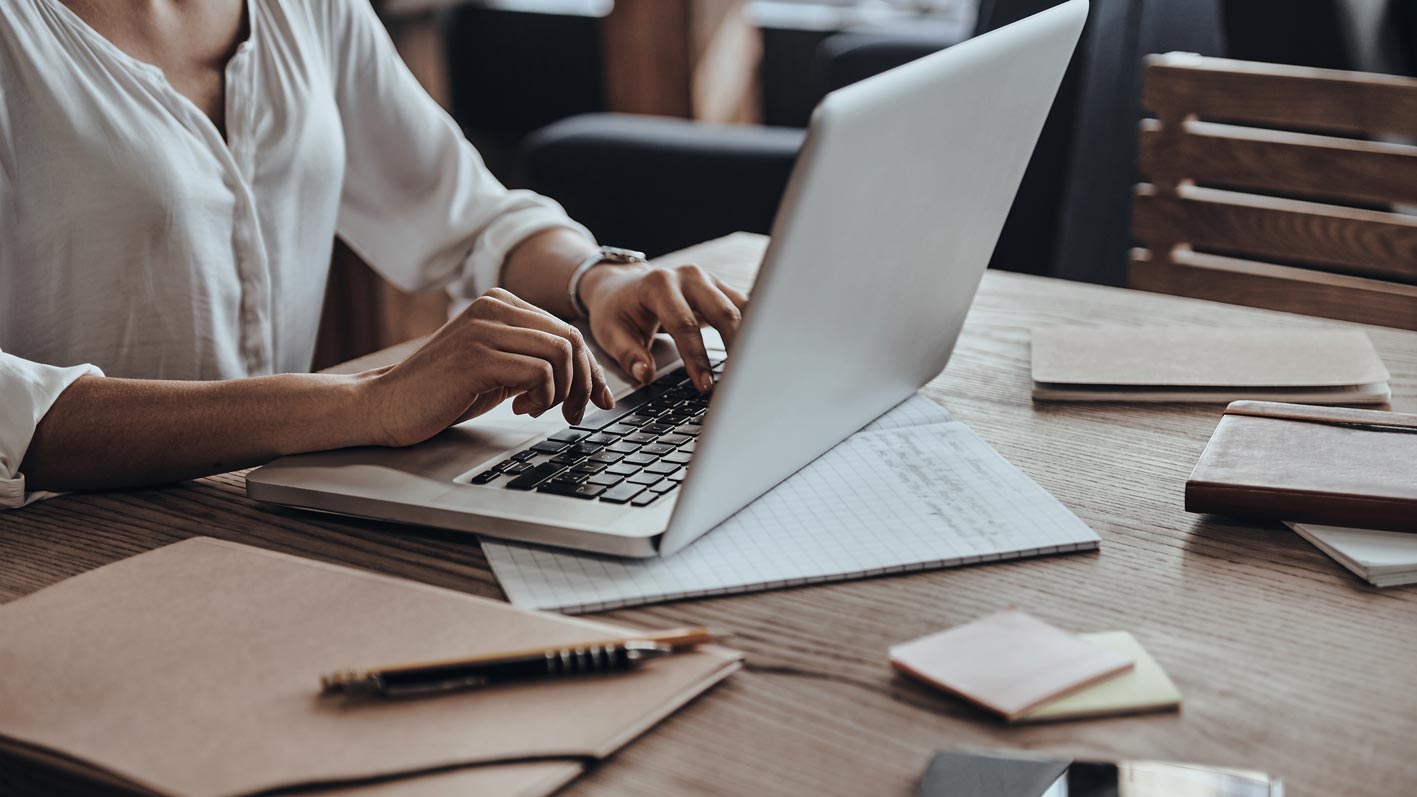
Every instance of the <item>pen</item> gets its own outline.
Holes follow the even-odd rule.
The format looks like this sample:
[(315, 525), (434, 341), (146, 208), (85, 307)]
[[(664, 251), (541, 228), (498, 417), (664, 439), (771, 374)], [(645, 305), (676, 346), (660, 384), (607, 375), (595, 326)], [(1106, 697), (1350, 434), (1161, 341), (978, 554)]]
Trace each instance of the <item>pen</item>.
[(508, 681), (621, 671), (634, 668), (647, 661), (713, 640), (707, 629), (694, 627), (579, 644), (499, 653), (473, 657), (433, 661), (377, 668), (340, 670), (321, 677), (321, 693), (363, 696), (406, 697), (480, 687)]

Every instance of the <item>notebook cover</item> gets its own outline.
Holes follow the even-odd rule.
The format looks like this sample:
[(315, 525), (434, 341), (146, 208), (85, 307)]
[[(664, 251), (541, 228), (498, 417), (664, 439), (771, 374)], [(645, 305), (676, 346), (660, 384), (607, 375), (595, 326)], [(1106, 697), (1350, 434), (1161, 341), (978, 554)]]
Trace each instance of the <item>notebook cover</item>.
[(1013, 721), (1039, 705), (1130, 669), (1133, 661), (1113, 651), (1094, 645), (1013, 608), (963, 625), (890, 648), (890, 662), (898, 670)]
[(1417, 532), (1417, 415), (1376, 411), (1263, 402), (1240, 401), (1229, 404), (1185, 486), (1186, 511), (1369, 529)]
[(1183, 327), (1130, 327), (1112, 326), (1059, 326), (1034, 328), (1032, 336), (1032, 374), (1035, 382), (1062, 385), (1116, 386), (1124, 389), (1144, 386), (1199, 388), (1302, 388), (1356, 386), (1389, 381), (1390, 375), (1364, 332), (1351, 329), (1278, 329)]
[[(336, 670), (546, 645), (574, 644), (623, 635), (625, 627), (533, 612), (435, 587), (210, 539), (196, 538), (107, 565), (0, 607), (0, 746), (69, 762), (68, 769), (102, 773), (153, 793), (219, 797), (297, 786), (348, 784), (340, 793), (432, 795), (467, 793), (545, 794), (571, 778), (585, 762), (604, 757), (737, 668), (739, 655), (716, 647), (672, 657), (631, 673), (510, 685), (416, 700), (355, 702), (317, 697), (320, 674)], [(388, 778), (419, 774), (402, 789), (384, 788)]]
[(1164, 670), (1130, 633), (1117, 631), (1078, 635), (1081, 639), (1115, 652), (1133, 661), (1134, 669), (1040, 706), (1016, 720), (1020, 722), (1056, 721), (1172, 710), (1179, 708), (1183, 697)]

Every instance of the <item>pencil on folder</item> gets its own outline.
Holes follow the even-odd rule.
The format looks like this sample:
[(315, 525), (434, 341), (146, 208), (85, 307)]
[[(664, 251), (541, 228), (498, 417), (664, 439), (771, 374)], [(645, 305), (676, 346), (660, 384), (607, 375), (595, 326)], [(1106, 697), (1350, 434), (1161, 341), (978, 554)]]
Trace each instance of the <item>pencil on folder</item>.
[(321, 693), (365, 696), (402, 697), (432, 694), (479, 687), (509, 681), (621, 671), (631, 669), (653, 659), (715, 641), (714, 635), (705, 627), (686, 627), (572, 645), (528, 649), (367, 669), (344, 669), (321, 677)]

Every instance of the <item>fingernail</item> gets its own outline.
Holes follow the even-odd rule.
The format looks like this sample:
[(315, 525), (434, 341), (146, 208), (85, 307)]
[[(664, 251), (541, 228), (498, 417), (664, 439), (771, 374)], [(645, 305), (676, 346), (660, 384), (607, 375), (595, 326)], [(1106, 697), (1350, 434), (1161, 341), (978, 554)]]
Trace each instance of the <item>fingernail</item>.
[(632, 366), (631, 373), (637, 381), (644, 383), (650, 380), (651, 373), (648, 365), (643, 361), (637, 361)]
[(601, 394), (602, 404), (606, 406), (607, 410), (613, 408), (615, 404), (613, 394), (607, 386), (603, 385), (601, 388)]
[(700, 392), (707, 392), (712, 389), (713, 384), (712, 377), (706, 374), (700, 376), (698, 381)]

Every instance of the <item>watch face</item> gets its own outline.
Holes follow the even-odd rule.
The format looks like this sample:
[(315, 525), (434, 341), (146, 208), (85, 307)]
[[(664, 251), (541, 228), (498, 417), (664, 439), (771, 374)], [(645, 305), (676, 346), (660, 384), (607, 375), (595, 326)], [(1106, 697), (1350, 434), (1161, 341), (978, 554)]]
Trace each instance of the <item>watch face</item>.
[(601, 254), (603, 259), (617, 262), (632, 262), (646, 259), (644, 253), (637, 251), (624, 248), (606, 246), (601, 248)]

